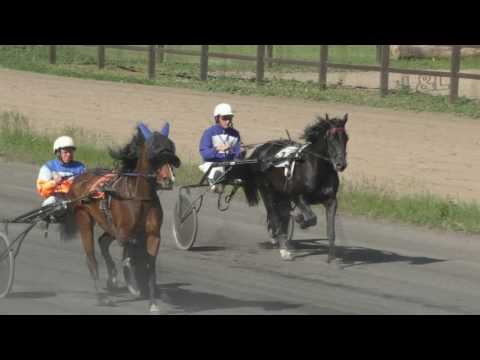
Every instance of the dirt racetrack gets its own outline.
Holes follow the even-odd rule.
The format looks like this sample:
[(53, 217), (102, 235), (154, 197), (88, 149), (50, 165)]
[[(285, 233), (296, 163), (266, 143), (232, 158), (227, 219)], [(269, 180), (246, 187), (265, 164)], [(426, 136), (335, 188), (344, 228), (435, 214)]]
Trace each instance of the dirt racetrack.
[(37, 129), (72, 125), (111, 135), (120, 141), (129, 139), (136, 121), (145, 120), (152, 128), (159, 127), (168, 119), (171, 123), (171, 135), (183, 160), (198, 162), (197, 148), (202, 131), (212, 123), (211, 114), (214, 106), (220, 102), (230, 102), (236, 111), (235, 125), (241, 131), (244, 143), (254, 143), (275, 138), (285, 137), (285, 128), (296, 138), (316, 114), (342, 115), (349, 112), (348, 130), (350, 135), (349, 150), (349, 166), (343, 176), (352, 181), (367, 179), (401, 192), (420, 192), (425, 190), (444, 196), (458, 197), (462, 199), (480, 201), (480, 121), (443, 114), (405, 112), (339, 104), (331, 104), (275, 97), (257, 97), (203, 92), (153, 86), (76, 79), (4, 69), (0, 69), (0, 111), (17, 111), (27, 116)]

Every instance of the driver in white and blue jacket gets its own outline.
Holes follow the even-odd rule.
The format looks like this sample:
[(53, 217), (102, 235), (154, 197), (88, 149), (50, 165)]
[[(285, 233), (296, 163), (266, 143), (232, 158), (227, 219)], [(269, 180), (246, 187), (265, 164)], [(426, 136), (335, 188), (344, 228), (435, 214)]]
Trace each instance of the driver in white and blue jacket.
[[(202, 136), (199, 147), (200, 154), (204, 162), (199, 168), (205, 173), (213, 162), (220, 162), (233, 160), (241, 156), (240, 139), (240, 132), (233, 128), (233, 120), (234, 114), (230, 104), (223, 103), (216, 106), (213, 113), (215, 121), (214, 125), (205, 130)], [(211, 184), (222, 175), (224, 171), (224, 167), (219, 167), (211, 171), (208, 177)], [(214, 187), (211, 189), (218, 191), (220, 187)]]
[(37, 191), (41, 197), (45, 199), (42, 204), (42, 206), (53, 204), (61, 200), (61, 196), (67, 194), (75, 177), (85, 172), (87, 167), (82, 163), (74, 160), (74, 153), (76, 149), (73, 139), (68, 136), (61, 136), (55, 140), (53, 147), (53, 151), (56, 156), (56, 158), (47, 162), (41, 167), (37, 178), (36, 185)]

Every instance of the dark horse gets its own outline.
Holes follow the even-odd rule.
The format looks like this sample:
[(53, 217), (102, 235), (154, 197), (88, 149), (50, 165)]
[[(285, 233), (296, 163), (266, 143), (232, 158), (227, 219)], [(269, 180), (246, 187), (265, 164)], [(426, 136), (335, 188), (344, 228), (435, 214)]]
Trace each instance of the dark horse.
[[(87, 258), (87, 265), (93, 279), (98, 300), (101, 305), (114, 305), (108, 297), (100, 293), (98, 286), (99, 276), (97, 263), (94, 252), (94, 240), (93, 229), (96, 222), (104, 231), (98, 241), (108, 269), (107, 289), (112, 290), (117, 286), (117, 270), (108, 249), (111, 243), (115, 238), (123, 248), (124, 264), (128, 265), (132, 275), (130, 281), (126, 279), (131, 292), (137, 294), (141, 293), (135, 276), (139, 271), (140, 266), (144, 266), (145, 279), (143, 293), (148, 292), (150, 312), (158, 311), (155, 296), (156, 275), (155, 270), (156, 259), (160, 244), (160, 231), (163, 220), (163, 211), (156, 192), (159, 188), (171, 188), (174, 180), (171, 164), (176, 167), (180, 166), (180, 160), (175, 154), (175, 145), (170, 139), (158, 132), (152, 132), (142, 124), (137, 127), (137, 133), (127, 145), (117, 150), (110, 150), (110, 155), (121, 163), (121, 168), (112, 174), (113, 178), (107, 182), (108, 190), (106, 194), (110, 194), (109, 209), (101, 209), (101, 199), (90, 198), (86, 201), (74, 203), (73, 208), (76, 223), (79, 227), (81, 238)], [(92, 191), (104, 177), (105, 173), (97, 169), (84, 173), (76, 178), (67, 196), (71, 199), (79, 198)]]
[[(258, 160), (257, 164), (249, 167), (247, 174), (243, 176), (245, 193), (250, 207), (259, 203), (258, 191), (261, 196), (267, 211), (267, 225), (272, 234), (273, 242), (280, 245), (280, 252), (283, 259), (292, 260), (291, 251), (293, 246), (287, 239), (288, 224), (292, 213), (296, 222), (303, 228), (315, 225), (317, 220), (316, 216), (309, 206), (313, 204), (323, 204), (326, 210), (327, 230), (329, 241), (329, 249), (328, 262), (335, 260), (335, 218), (337, 207), (337, 193), (339, 185), (338, 171), (343, 171), (347, 167), (346, 150), (348, 139), (345, 127), (348, 118), (348, 113), (342, 118), (317, 117), (314, 123), (306, 128), (301, 138), (307, 141), (304, 145), (288, 140), (271, 141), (258, 146), (248, 158)], [(279, 158), (275, 156), (281, 150), (292, 145), (300, 150), (292, 152), (291, 161), (296, 161), (290, 174), (285, 174), (285, 168), (275, 167), (275, 163), (285, 161), (284, 157)]]

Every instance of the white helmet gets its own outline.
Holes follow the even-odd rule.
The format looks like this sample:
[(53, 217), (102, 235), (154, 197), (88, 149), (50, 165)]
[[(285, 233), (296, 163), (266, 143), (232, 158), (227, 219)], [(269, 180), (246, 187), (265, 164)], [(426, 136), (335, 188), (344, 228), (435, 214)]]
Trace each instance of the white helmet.
[(234, 115), (233, 111), (230, 105), (226, 103), (221, 103), (216, 106), (213, 113), (214, 117), (219, 116), (223, 116)]
[(75, 148), (75, 146), (74, 142), (72, 138), (68, 136), (61, 136), (57, 138), (54, 143), (53, 148), (54, 153), (56, 153), (56, 151), (62, 148), (70, 147)]

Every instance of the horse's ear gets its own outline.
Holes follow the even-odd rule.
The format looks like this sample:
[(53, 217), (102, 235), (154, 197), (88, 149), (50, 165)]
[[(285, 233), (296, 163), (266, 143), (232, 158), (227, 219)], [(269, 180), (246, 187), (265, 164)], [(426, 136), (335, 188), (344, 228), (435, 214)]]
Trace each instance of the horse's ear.
[(141, 132), (145, 140), (152, 136), (152, 133), (150, 129), (142, 122), (140, 122), (138, 126), (138, 128)]
[(344, 125), (345, 125), (348, 119), (348, 113), (346, 113), (343, 118), (343, 121)]
[(325, 120), (328, 121), (329, 121), (329, 117), (327, 112), (325, 115)]
[(166, 137), (170, 136), (169, 135), (169, 131), (170, 127), (169, 122), (166, 122), (164, 126), (161, 130), (160, 133)]

